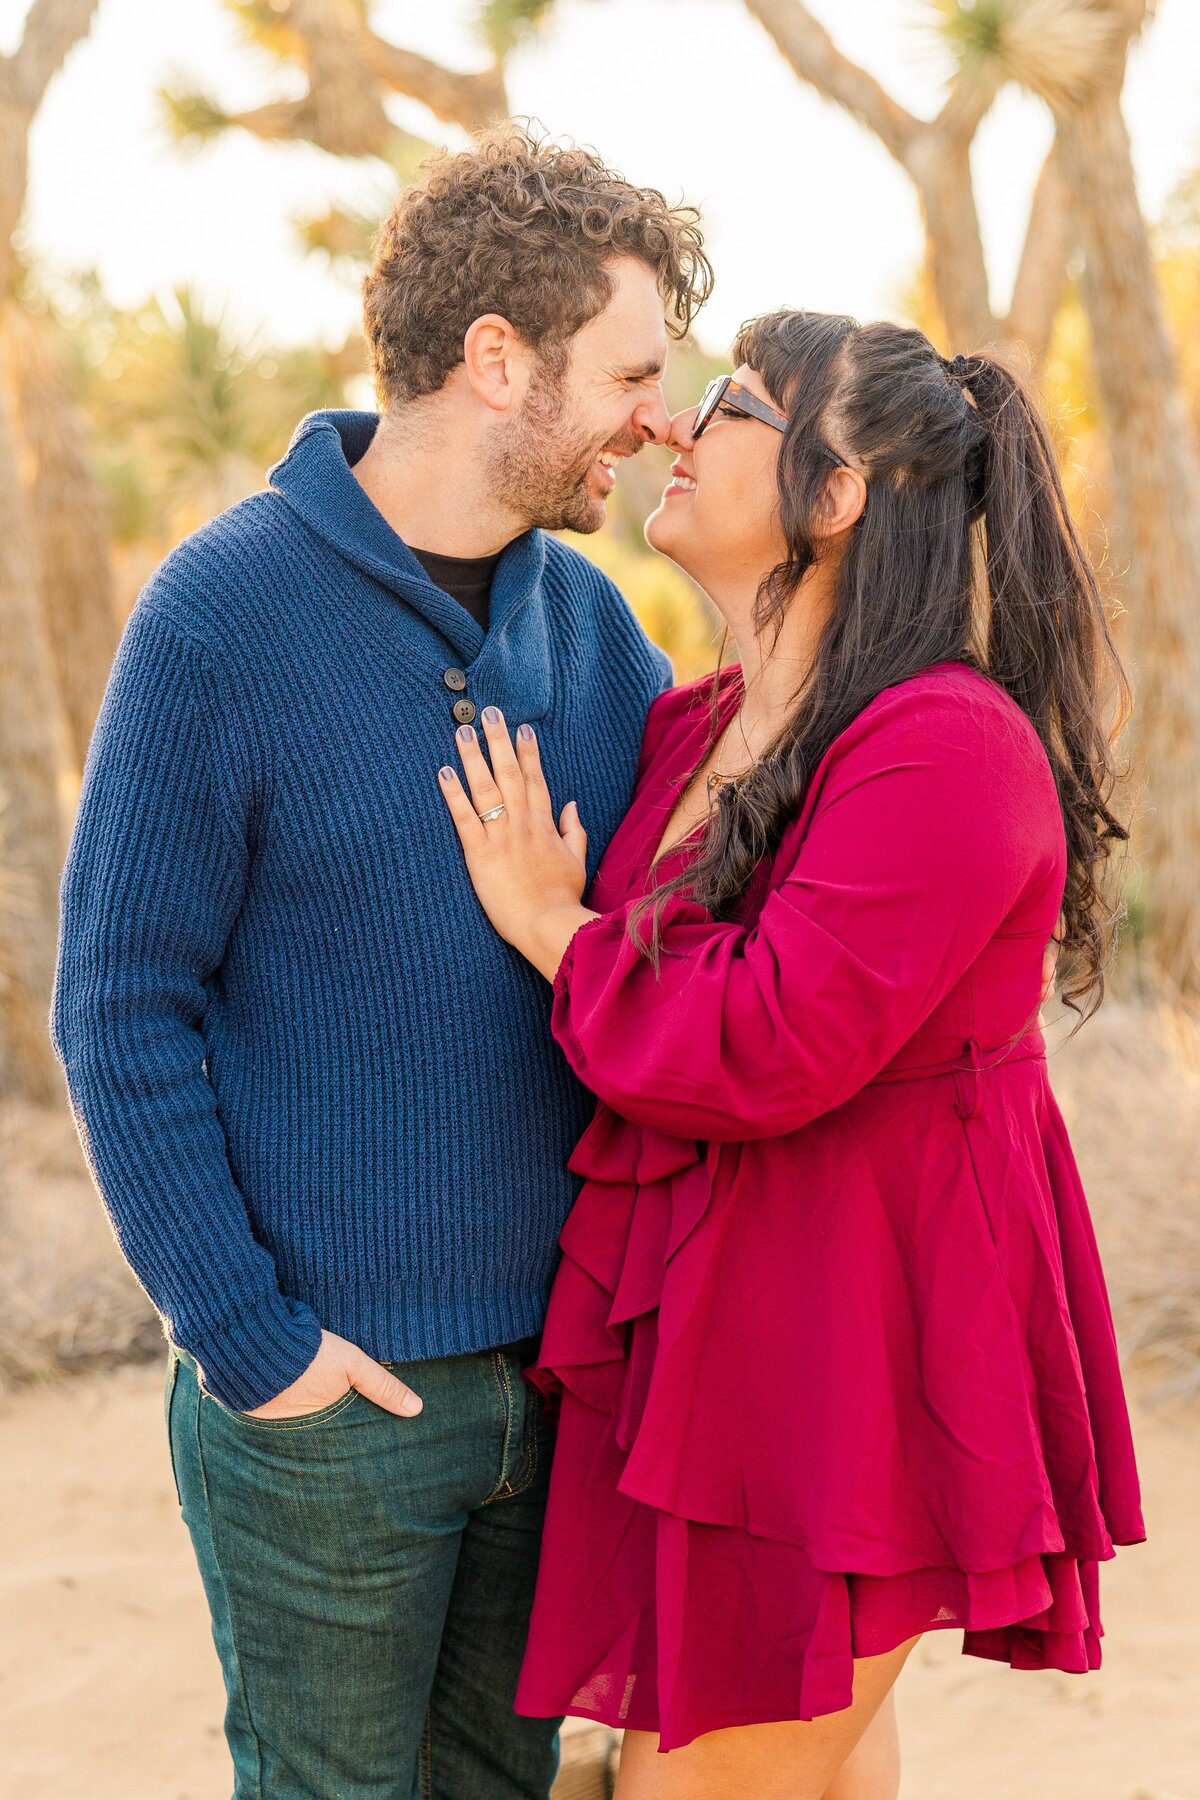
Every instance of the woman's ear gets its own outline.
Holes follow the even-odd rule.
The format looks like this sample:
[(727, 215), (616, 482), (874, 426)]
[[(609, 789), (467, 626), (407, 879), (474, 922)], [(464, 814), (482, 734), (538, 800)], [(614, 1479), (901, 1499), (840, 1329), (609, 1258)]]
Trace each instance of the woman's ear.
[(825, 505), (821, 522), (821, 534), (830, 537), (838, 536), (852, 528), (862, 514), (867, 502), (867, 489), (865, 477), (858, 470), (843, 465), (835, 468), (830, 475), (825, 492)]

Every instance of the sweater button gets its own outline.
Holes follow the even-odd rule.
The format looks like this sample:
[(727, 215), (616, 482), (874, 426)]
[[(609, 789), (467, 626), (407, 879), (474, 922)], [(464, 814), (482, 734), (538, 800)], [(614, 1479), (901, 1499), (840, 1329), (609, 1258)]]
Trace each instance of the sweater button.
[(476, 705), (468, 699), (464, 698), (455, 702), (451, 710), (454, 720), (461, 725), (469, 725), (473, 723), (476, 717)]
[(461, 694), (468, 685), (466, 674), (460, 668), (452, 667), (445, 670), (443, 676), (444, 685), (452, 692)]

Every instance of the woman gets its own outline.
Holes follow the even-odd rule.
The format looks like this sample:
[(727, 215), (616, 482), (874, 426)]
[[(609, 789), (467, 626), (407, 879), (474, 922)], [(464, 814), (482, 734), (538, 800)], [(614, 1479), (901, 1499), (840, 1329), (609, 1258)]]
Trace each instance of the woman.
[(1048, 1080), (1037, 1015), (1043, 948), (1062, 909), (1068, 1004), (1099, 1000), (1116, 921), (1097, 884), (1111, 840), (1127, 835), (1108, 807), (1112, 754), (1100, 694), (1125, 694), (1097, 591), (1069, 520), (1046, 432), (1017, 382), (986, 355), (945, 362), (918, 331), (782, 311), (743, 330), (735, 370), (672, 426), (677, 463), (646, 537), (706, 587), (738, 644), (741, 666), (660, 697), (649, 715), (635, 797), (582, 906), (586, 836), (572, 805), (556, 825), (532, 730), (484, 712), (490, 766), (472, 732), (458, 733), (467, 787), (447, 768), (439, 776), (479, 896), (497, 930), (552, 982), (556, 1040), (600, 1105), (571, 1162), (585, 1186), (569, 1220), (535, 1380), (562, 1404), (542, 1567), (518, 1709), (578, 1713), (626, 1726), (620, 1800), (810, 1800), (895, 1794), (885, 1696), (923, 1631), (957, 1626), (968, 1652), (1025, 1667), (1083, 1670), (1099, 1663), (1098, 1563), (1145, 1533), (1108, 1304), (1080, 1182)]

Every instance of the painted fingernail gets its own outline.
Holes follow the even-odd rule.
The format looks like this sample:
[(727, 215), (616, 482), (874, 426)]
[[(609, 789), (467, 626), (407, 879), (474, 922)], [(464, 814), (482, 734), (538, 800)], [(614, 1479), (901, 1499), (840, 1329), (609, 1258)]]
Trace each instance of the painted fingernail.
[(454, 772), (449, 766), (443, 766), (439, 771), (439, 779), (445, 783), (448, 783), (454, 779)]
[(470, 743), (475, 741), (476, 735), (474, 729), (468, 725), (459, 726), (456, 734), (459, 740), (464, 743)]
[(482, 717), (485, 722), (489, 724), (495, 724), (501, 721), (501, 713), (497, 707), (489, 705), (483, 709)]
[(518, 736), (525, 741), (533, 740), (534, 735), (533, 729), (528, 723), (523, 723), (518, 728)]

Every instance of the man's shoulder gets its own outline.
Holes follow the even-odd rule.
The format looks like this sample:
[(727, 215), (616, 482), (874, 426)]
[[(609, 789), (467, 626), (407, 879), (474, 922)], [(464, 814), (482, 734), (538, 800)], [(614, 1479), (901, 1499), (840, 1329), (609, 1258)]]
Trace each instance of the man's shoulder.
[(546, 577), (556, 591), (583, 603), (595, 597), (627, 605), (616, 584), (599, 565), (577, 548), (551, 533), (543, 531), (540, 535), (544, 546)]
[(576, 548), (549, 534), (544, 534), (546, 581), (553, 613), (574, 638), (591, 641), (607, 656), (622, 655), (650, 671), (655, 693), (670, 679), (670, 661), (651, 639), (616, 582), (597, 564)]
[(280, 558), (286, 555), (292, 532), (289, 510), (277, 495), (265, 489), (246, 498), (205, 523), (175, 546), (152, 573), (139, 596), (138, 607), (164, 617), (179, 633), (215, 650), (227, 636), (231, 626), (243, 630), (256, 592), (268, 592)]

